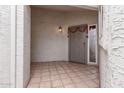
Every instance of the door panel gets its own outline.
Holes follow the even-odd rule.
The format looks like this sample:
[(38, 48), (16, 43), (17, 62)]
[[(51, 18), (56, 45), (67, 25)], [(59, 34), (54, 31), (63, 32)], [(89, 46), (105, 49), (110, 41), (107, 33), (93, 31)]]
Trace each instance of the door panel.
[(69, 33), (69, 61), (75, 62), (86, 63), (87, 59), (87, 48), (86, 50), (87, 46), (87, 43), (86, 34), (87, 33), (78, 31), (74, 33), (70, 32)]

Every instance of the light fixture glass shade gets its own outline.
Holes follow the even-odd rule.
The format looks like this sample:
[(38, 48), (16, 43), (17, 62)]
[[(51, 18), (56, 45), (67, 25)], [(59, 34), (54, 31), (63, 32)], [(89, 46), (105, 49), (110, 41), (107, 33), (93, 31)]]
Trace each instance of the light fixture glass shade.
[(59, 28), (59, 32), (62, 32), (62, 27), (60, 26)]

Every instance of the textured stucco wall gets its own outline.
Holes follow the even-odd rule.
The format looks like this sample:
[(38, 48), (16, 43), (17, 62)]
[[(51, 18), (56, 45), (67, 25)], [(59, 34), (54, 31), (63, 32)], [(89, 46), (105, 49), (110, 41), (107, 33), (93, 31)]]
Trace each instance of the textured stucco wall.
[(103, 6), (103, 31), (101, 33), (100, 41), (100, 45), (102, 48), (100, 50), (100, 67), (101, 87), (124, 87), (124, 6), (118, 6), (114, 5), (116, 6)]
[[(71, 11), (67, 12), (59, 11), (52, 10), (39, 8), (35, 7), (32, 7), (32, 41), (31, 39), (32, 45), (32, 62), (56, 61), (61, 60), (68, 61), (68, 37), (67, 39), (68, 33), (68, 26), (70, 26), (82, 24), (96, 24), (97, 22), (97, 12), (95, 11), (91, 11), (83, 10), (82, 12), (78, 11)], [(63, 32), (64, 33), (61, 33), (57, 32), (59, 26), (62, 26)]]
[[(0, 87), (26, 87), (27, 84), (30, 77), (30, 10), (29, 6), (23, 6), (19, 5), (14, 7), (17, 9), (13, 10), (15, 8), (11, 8), (14, 6), (6, 5), (1, 5), (0, 8)], [(11, 28), (14, 28), (16, 32), (15, 35), (15, 39), (14, 41), (10, 40), (12, 39), (11, 33), (13, 29)], [(15, 64), (13, 64), (12, 59), (12, 53), (10, 52), (15, 52), (16, 57), (14, 57), (16, 60)], [(11, 51), (12, 49), (11, 42), (15, 42), (15, 47), (16, 53), (15, 51)], [(11, 71), (14, 67), (15, 69), (15, 71)], [(15, 16), (10, 16), (13, 15), (13, 12)], [(12, 21), (17, 21), (15, 22), (10, 22)], [(15, 17), (17, 18), (12, 18)], [(16, 80), (11, 80), (14, 79)], [(15, 23), (17, 24), (14, 24)]]
[(10, 85), (10, 68), (11, 52), (11, 42), (10, 44), (11, 40), (11, 35), (10, 26), (11, 28), (10, 19), (10, 6), (6, 5), (0, 5), (0, 87), (10, 87), (11, 83)]

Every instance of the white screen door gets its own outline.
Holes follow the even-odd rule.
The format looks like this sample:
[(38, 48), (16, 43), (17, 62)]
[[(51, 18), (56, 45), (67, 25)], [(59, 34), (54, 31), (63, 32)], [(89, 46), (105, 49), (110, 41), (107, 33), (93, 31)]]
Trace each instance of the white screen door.
[(89, 25), (88, 28), (88, 64), (97, 64), (97, 25)]

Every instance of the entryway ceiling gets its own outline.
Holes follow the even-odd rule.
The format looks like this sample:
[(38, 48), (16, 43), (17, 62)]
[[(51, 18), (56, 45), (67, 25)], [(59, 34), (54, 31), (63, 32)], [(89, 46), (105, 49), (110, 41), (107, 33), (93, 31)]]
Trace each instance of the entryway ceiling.
[(49, 9), (53, 10), (66, 12), (73, 11), (88, 11), (86, 10), (91, 11), (97, 11), (98, 10), (98, 6), (96, 5), (33, 5), (30, 7), (37, 7), (45, 9)]

